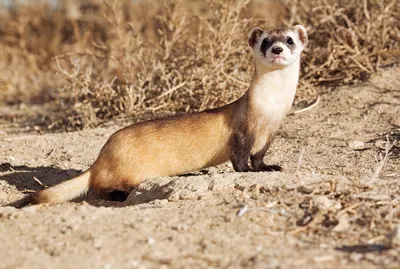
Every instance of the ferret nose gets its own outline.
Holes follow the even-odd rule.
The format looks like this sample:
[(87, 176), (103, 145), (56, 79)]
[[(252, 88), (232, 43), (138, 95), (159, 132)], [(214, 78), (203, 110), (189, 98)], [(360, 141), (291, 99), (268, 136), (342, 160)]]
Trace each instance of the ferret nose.
[(272, 53), (279, 55), (283, 50), (281, 47), (276, 47), (272, 48)]

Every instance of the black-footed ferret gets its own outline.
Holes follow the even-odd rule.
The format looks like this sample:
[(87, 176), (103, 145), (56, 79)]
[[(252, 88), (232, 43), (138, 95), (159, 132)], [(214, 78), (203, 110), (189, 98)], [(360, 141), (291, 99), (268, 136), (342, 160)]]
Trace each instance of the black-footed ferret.
[(96, 161), (87, 171), (72, 179), (33, 194), (26, 199), (27, 203), (59, 203), (67, 201), (87, 193), (89, 189), (102, 193), (114, 191), (130, 191), (142, 181), (153, 178), (177, 175), (230, 161), (237, 172), (256, 171), (269, 171), (280, 170), (280, 166), (268, 166), (262, 160), (284, 118), (291, 108), (299, 78), (300, 56), (307, 42), (307, 31), (301, 24), (288, 29), (265, 31), (259, 28), (254, 28), (249, 32), (248, 43), (254, 53), (255, 73), (248, 91), (239, 99), (222, 107), (177, 117), (147, 121), (121, 129), (112, 135), (102, 149)]

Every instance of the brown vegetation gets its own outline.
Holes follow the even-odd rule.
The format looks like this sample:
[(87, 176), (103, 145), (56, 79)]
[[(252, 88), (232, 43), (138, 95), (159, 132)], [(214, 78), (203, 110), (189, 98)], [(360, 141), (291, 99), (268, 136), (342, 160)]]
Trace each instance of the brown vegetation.
[(304, 57), (303, 74), (299, 96), (305, 98), (315, 94), (314, 85), (330, 83), (350, 83), (364, 80), (398, 54), (399, 30), (399, 7), (396, 0), (360, 0), (351, 2), (324, 0), (284, 2), (286, 6), (282, 6), (280, 1), (224, 1), (220, 0), (202, 1), (184, 1), (172, 0), (163, 2), (147, 1), (86, 1), (84, 5), (76, 1), (65, 1), (59, 10), (52, 10), (47, 6), (20, 6), (0, 17), (0, 58), (0, 92), (7, 103), (50, 103), (51, 112), (47, 111), (42, 120), (47, 129), (58, 128), (74, 129), (98, 124), (103, 121), (122, 116), (149, 116), (155, 113), (164, 113), (182, 111), (195, 111), (217, 106), (233, 100), (246, 90), (252, 71), (251, 57), (246, 44), (247, 31), (254, 25), (273, 27), (302, 23), (308, 27), (311, 42)]
[(286, 5), (290, 8), (290, 18), (285, 22), (289, 25), (297, 22), (308, 26), (310, 43), (309, 52), (304, 60), (302, 79), (313, 84), (322, 85), (333, 82), (338, 83), (356, 83), (368, 79), (370, 75), (383, 67), (394, 63), (394, 58), (400, 56), (399, 44), (400, 38), (400, 23), (398, 19), (400, 15), (400, 7), (397, 0), (369, 0), (343, 1), (315, 0), (302, 3), (298, 2), (292, 6), (290, 1), (285, 0)]

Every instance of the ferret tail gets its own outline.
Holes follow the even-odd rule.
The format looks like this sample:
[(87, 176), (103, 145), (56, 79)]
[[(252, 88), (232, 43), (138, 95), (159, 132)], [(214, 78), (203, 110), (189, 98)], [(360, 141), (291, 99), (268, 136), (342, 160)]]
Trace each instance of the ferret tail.
[(48, 188), (37, 192), (31, 195), (28, 200), (30, 204), (34, 204), (47, 203), (53, 204), (66, 202), (81, 196), (86, 195), (89, 190), (90, 186), (90, 170), (87, 171), (74, 178), (71, 179), (54, 186)]

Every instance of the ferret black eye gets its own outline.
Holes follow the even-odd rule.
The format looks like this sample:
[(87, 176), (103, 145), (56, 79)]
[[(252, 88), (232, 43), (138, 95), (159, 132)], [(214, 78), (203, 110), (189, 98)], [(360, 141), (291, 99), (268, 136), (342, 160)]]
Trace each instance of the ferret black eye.
[(265, 38), (262, 42), (260, 48), (261, 53), (265, 55), (266, 53), (266, 52), (270, 46), (270, 40), (267, 38)]
[(293, 39), (290, 37), (287, 38), (287, 42), (289, 45), (293, 45), (294, 43)]
[(268, 38), (265, 38), (262, 42), (261, 46), (267, 46), (269, 42)]

